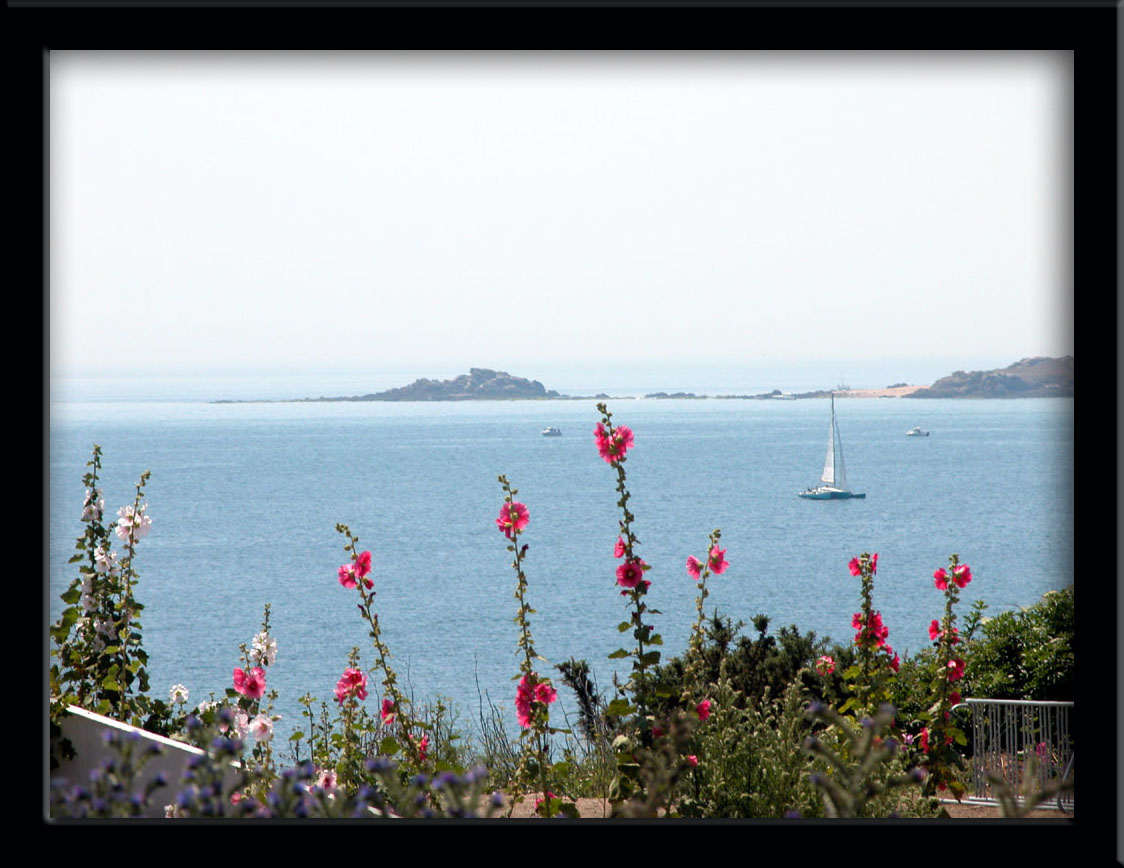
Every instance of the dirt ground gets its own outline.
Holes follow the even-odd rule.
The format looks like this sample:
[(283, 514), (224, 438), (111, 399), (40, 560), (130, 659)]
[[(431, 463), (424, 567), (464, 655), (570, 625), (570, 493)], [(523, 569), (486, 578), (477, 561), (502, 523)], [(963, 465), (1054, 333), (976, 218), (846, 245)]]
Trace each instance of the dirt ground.
[[(945, 806), (951, 818), (958, 819), (999, 819), (998, 808), (986, 805), (961, 804), (952, 803)], [(596, 818), (608, 818), (610, 811), (608, 801), (597, 799), (579, 799), (577, 803), (581, 819)], [(516, 805), (511, 818), (527, 818), (533, 816), (536, 796), (527, 796), (522, 803)], [(1056, 810), (1034, 810), (1028, 816), (1034, 819), (1073, 819), (1073, 814)]]

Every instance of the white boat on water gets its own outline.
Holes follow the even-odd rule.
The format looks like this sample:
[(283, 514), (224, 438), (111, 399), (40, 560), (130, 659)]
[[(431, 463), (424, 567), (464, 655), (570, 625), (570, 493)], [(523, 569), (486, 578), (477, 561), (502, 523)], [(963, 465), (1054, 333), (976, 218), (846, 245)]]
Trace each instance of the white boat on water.
[(915, 437), (921, 436), (924, 437), (928, 437), (930, 432), (922, 429), (918, 426), (916, 426), (906, 432), (906, 436)]
[(865, 498), (865, 493), (853, 492), (848, 489), (841, 440), (835, 421), (834, 402), (834, 393), (831, 397), (831, 412), (829, 432), (829, 442), (819, 485), (798, 493), (798, 497), (821, 500)]
[(543, 429), (542, 432), (542, 436), (561, 436), (562, 432), (559, 428), (551, 426)]

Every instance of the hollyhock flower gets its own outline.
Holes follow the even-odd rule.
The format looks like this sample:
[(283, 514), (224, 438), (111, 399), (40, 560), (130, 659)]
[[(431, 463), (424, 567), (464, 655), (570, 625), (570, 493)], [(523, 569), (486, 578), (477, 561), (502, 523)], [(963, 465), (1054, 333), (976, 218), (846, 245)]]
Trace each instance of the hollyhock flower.
[(545, 798), (536, 800), (535, 805), (535, 810), (536, 814), (540, 813), (540, 809), (544, 802), (549, 799), (552, 800), (558, 797), (553, 793), (551, 791), (547, 790), (545, 794)]
[[(364, 583), (365, 587), (370, 590), (373, 586), (373, 580), (364, 577), (367, 573), (357, 573), (356, 565), (350, 564), (345, 564), (340, 566), (337, 572), (339, 582), (344, 587), (349, 589), (357, 587), (358, 578), (363, 578)], [(369, 560), (368, 565), (367, 572), (369, 572)]]
[(556, 701), (558, 692), (546, 681), (538, 681), (537, 673), (530, 673), (523, 676), (518, 685), (515, 703), (517, 712), (517, 719), (521, 727), (526, 728), (530, 727), (532, 721), (533, 711), (532, 703), (537, 702), (547, 705)]
[(184, 685), (177, 683), (170, 688), (170, 701), (173, 703), (186, 703), (188, 699), (188, 690)]
[(939, 568), (933, 574), (935, 587), (939, 590), (943, 591), (947, 589), (949, 576), (947, 571), (943, 568)]
[(871, 571), (872, 575), (877, 573), (877, 569), (878, 553), (873, 553), (871, 560)]
[(860, 629), (863, 624), (863, 617), (862, 613), (854, 613), (851, 626), (856, 629)]
[(929, 745), (929, 733), (927, 728), (923, 728), (919, 736), (919, 742), (924, 753), (929, 753), (930, 746)]
[(725, 558), (726, 549), (721, 549), (716, 546), (709, 552), (708, 558), (710, 570), (715, 574), (721, 574), (728, 567), (728, 562)]
[(858, 557), (853, 557), (848, 565), (850, 571), (853, 576), (857, 576), (861, 575), (861, 566)]
[(703, 699), (696, 707), (696, 712), (701, 722), (707, 720), (711, 713), (711, 708), (712, 702), (708, 699)]
[(249, 731), (257, 742), (268, 741), (272, 738), (273, 732), (273, 721), (268, 717), (263, 714), (259, 714), (250, 722)]
[(889, 663), (890, 668), (895, 672), (900, 672), (900, 659), (898, 654), (894, 654), (892, 658)]
[(641, 558), (627, 561), (616, 569), (617, 585), (626, 588), (635, 588), (643, 579), (643, 570), (646, 565)]
[(277, 645), (276, 640), (264, 631), (254, 636), (252, 643), (252, 648), (249, 654), (251, 661), (255, 663), (264, 663), (268, 666), (273, 665), (275, 661), (277, 652)]
[(508, 539), (514, 539), (514, 533), (522, 530), (529, 523), (529, 511), (525, 505), (518, 502), (504, 503), (500, 510), (499, 516), (496, 520), (496, 525)]
[(594, 430), (595, 442), (600, 455), (607, 463), (613, 463), (623, 458), (628, 449), (632, 448), (634, 444), (634, 434), (628, 426), (619, 426), (610, 436), (608, 431), (601, 422), (597, 422)]
[[(239, 791), (236, 791), (231, 794), (230, 798), (230, 802), (232, 805), (236, 805), (242, 800), (247, 797), (245, 794)], [(167, 811), (166, 814), (167, 817)]]
[(102, 547), (98, 547), (95, 551), (94, 555), (95, 559), (95, 569), (98, 573), (105, 574), (116, 575), (118, 571), (117, 557), (117, 553), (112, 551), (107, 553)]
[(614, 547), (614, 557), (619, 559), (625, 555), (626, 551), (626, 546), (622, 537), (618, 537)]
[(338, 784), (338, 775), (334, 769), (326, 769), (321, 771), (316, 781), (316, 786), (326, 791), (331, 791), (335, 790)]
[(370, 550), (361, 552), (357, 557), (355, 565), (357, 573), (360, 578), (367, 576), (371, 572), (372, 558)]
[(930, 639), (935, 641), (941, 635), (940, 624), (937, 619), (933, 619), (929, 627), (929, 631)]
[(105, 502), (102, 496), (102, 491), (100, 488), (95, 490), (86, 489), (81, 521), (92, 521), (101, 519), (104, 511)]
[(353, 695), (362, 700), (367, 698), (367, 675), (359, 669), (351, 668), (346, 668), (337, 683), (335, 690), (336, 701), (342, 704), (347, 697)]
[(832, 656), (824, 655), (818, 658), (816, 666), (817, 670), (821, 676), (826, 676), (832, 673), (835, 668), (835, 662)]
[(698, 559), (693, 556), (688, 556), (686, 563), (687, 572), (693, 579), (697, 581), (700, 579), (702, 568), (702, 564)]
[(236, 731), (239, 737), (244, 739), (249, 734), (250, 724), (248, 713), (244, 710), (240, 709), (236, 709), (233, 714), (232, 721), (232, 725)]
[(265, 673), (260, 666), (248, 671), (236, 667), (233, 671), (233, 687), (239, 693), (253, 699), (260, 699), (264, 694), (266, 687)]
[(395, 706), (393, 701), (389, 698), (384, 698), (381, 707), (381, 715), (383, 723), (387, 725), (392, 724), (395, 718), (394, 710)]
[(952, 579), (959, 588), (963, 589), (972, 579), (972, 575), (969, 566), (965, 564), (961, 564), (954, 568), (952, 572)]
[(119, 520), (116, 530), (117, 536), (123, 541), (128, 542), (131, 535), (132, 541), (137, 541), (144, 537), (148, 532), (152, 523), (150, 518), (145, 514), (147, 503), (136, 509), (131, 505), (121, 507), (118, 511)]
[(965, 665), (963, 660), (956, 658), (948, 661), (948, 678), (950, 682), (959, 680), (963, 677)]
[(698, 766), (698, 759), (696, 755), (688, 755), (686, 758), (688, 765), (693, 768)]
[(419, 758), (422, 762), (426, 759), (429, 742), (428, 734), (424, 734), (419, 742), (418, 749)]

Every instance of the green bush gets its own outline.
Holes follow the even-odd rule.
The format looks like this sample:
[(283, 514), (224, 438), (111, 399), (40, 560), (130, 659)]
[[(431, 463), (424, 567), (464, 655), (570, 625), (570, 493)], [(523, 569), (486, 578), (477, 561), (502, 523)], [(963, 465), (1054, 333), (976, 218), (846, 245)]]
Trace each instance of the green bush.
[(1074, 660), (1074, 589), (1072, 585), (1065, 589), (1047, 592), (1038, 603), (1025, 609), (1006, 612), (981, 622), (979, 636), (966, 643), (966, 671), (963, 695), (982, 698), (1063, 701), (1073, 700), (1076, 691)]

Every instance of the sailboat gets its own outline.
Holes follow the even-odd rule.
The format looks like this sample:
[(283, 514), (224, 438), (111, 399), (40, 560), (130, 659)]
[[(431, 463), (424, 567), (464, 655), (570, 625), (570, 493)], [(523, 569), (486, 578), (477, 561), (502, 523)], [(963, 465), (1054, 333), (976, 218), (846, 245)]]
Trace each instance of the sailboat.
[(797, 494), (803, 498), (823, 500), (836, 499), (865, 498), (865, 493), (858, 493), (848, 490), (841, 440), (835, 421), (834, 400), (834, 392), (831, 396), (831, 416), (828, 446), (820, 484)]

